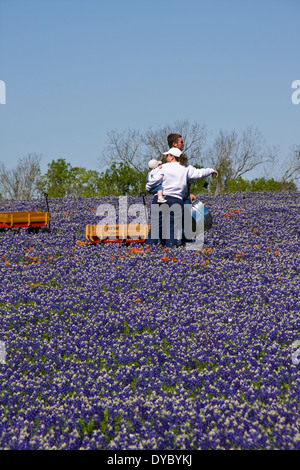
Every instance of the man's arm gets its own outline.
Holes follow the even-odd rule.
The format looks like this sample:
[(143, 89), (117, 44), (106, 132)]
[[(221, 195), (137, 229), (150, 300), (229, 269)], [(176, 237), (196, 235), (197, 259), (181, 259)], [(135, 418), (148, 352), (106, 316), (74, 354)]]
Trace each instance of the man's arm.
[(217, 178), (218, 176), (218, 172), (215, 170), (211, 168), (205, 168), (197, 169), (191, 166), (189, 166), (188, 169), (188, 180), (196, 180), (204, 178), (213, 174), (215, 174)]

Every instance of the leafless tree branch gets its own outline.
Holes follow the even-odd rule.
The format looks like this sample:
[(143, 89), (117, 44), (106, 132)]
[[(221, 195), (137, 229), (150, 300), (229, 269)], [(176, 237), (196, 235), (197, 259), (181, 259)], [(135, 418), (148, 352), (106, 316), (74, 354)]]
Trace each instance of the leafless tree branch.
[(168, 124), (155, 130), (150, 127), (145, 133), (143, 139), (144, 143), (148, 150), (148, 157), (155, 158), (168, 150), (167, 136), (172, 133), (176, 133), (182, 135), (185, 145), (184, 151), (187, 155), (190, 164), (201, 164), (202, 152), (207, 136), (207, 129), (205, 125), (195, 122), (191, 123), (187, 120), (180, 120), (171, 125)]
[(300, 178), (300, 145), (299, 145), (292, 149), (289, 160), (285, 163), (282, 169), (283, 174), (282, 178), (282, 182), (285, 183), (292, 180), (296, 180)]
[(241, 139), (235, 131), (229, 133), (220, 130), (218, 135), (208, 152), (208, 159), (212, 162), (212, 166), (219, 171), (219, 178), (215, 182), (217, 192), (226, 190), (229, 180), (235, 179), (244, 175), (263, 163), (273, 163), (276, 153), (275, 149), (269, 149), (265, 147), (264, 140), (262, 136), (258, 130), (248, 127), (242, 134)]
[(12, 199), (19, 199), (30, 200), (34, 195), (38, 179), (40, 175), (40, 163), (41, 157), (35, 154), (28, 154), (27, 156), (18, 160), (16, 168), (6, 169), (4, 163), (0, 161), (0, 183), (3, 196)]
[(115, 130), (110, 131), (107, 135), (107, 143), (102, 160), (106, 164), (110, 165), (113, 163), (124, 163), (126, 166), (138, 169), (140, 168), (140, 162), (141, 158), (139, 152), (143, 143), (142, 138), (139, 132), (134, 130), (129, 129), (123, 132), (119, 132)]

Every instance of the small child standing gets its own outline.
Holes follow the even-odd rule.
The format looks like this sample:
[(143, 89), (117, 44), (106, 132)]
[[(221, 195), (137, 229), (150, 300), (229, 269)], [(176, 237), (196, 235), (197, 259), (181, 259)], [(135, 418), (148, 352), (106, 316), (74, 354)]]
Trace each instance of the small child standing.
[[(147, 183), (151, 177), (152, 176), (162, 167), (162, 163), (159, 161), (155, 159), (151, 159), (148, 163), (149, 172), (147, 176)], [(150, 190), (151, 194), (157, 194), (158, 197), (157, 202), (159, 203), (163, 203), (167, 202), (163, 195), (163, 188), (161, 184)]]

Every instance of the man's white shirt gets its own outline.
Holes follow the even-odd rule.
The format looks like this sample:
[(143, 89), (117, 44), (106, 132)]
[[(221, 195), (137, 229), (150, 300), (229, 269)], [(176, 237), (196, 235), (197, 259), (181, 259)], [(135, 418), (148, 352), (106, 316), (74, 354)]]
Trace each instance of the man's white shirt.
[(186, 190), (188, 180), (198, 180), (209, 176), (215, 172), (215, 170), (210, 168), (205, 168), (197, 169), (190, 165), (184, 166), (177, 162), (164, 163), (161, 169), (149, 175), (148, 181), (146, 185), (146, 190), (148, 191), (162, 183), (164, 196), (169, 196), (176, 197), (183, 200)]

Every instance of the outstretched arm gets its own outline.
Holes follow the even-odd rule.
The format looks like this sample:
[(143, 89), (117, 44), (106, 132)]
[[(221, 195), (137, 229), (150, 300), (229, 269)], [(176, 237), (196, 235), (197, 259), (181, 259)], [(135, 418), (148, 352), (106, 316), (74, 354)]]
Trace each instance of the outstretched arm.
[(204, 178), (213, 174), (216, 174), (216, 177), (218, 177), (218, 172), (215, 170), (211, 168), (205, 168), (197, 169), (191, 166), (189, 166), (188, 171), (188, 179), (191, 180), (196, 180)]

